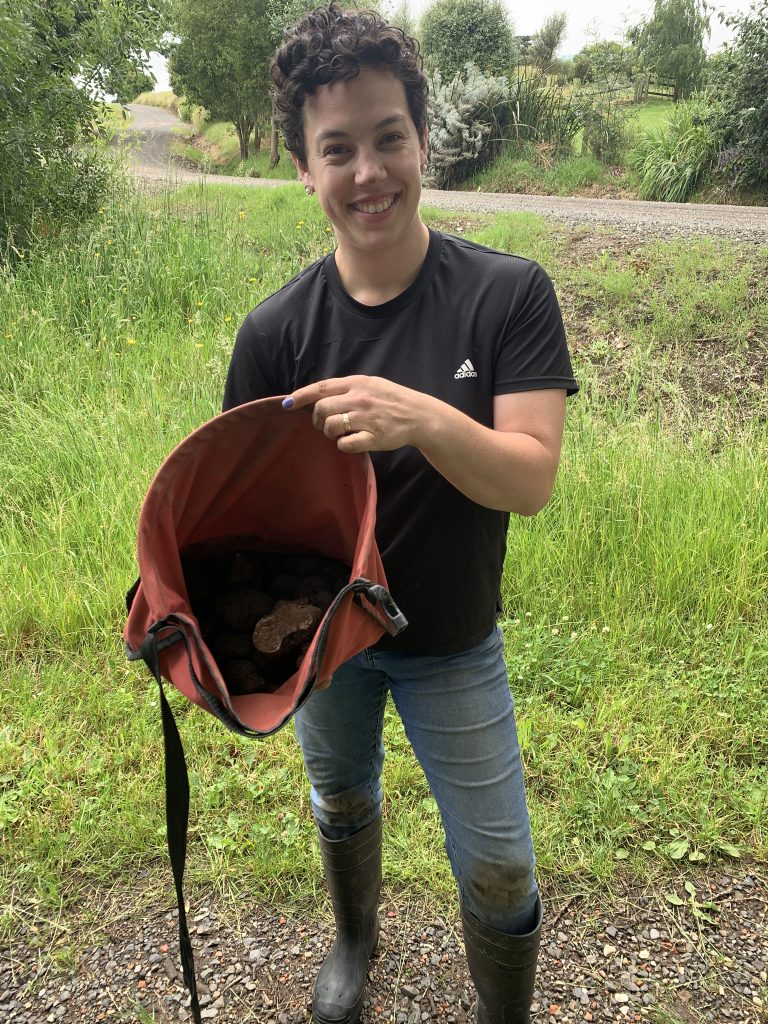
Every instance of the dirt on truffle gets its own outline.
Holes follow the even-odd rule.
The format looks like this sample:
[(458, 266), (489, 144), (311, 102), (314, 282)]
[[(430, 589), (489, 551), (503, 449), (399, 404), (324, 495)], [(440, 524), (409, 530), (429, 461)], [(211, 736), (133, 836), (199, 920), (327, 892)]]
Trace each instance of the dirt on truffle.
[(349, 580), (350, 568), (337, 560), (312, 554), (239, 549), (235, 550), (191, 550), (181, 557), (191, 609), (198, 621), (202, 635), (232, 695), (272, 692), (281, 686), (300, 666), (317, 628), (334, 597)]

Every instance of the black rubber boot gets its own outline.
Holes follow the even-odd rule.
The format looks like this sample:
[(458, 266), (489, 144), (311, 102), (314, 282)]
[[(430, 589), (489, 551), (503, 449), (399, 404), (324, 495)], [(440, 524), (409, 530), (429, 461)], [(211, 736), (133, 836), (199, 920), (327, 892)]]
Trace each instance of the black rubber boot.
[(526, 935), (509, 935), (487, 927), (466, 909), (462, 908), (462, 920), (466, 953), (469, 969), (478, 994), (477, 1024), (529, 1024), (541, 932), (542, 910), (541, 899), (537, 896), (533, 930)]
[(331, 897), (337, 933), (333, 946), (322, 966), (315, 983), (312, 1008), (315, 1024), (355, 1024), (359, 1019), (363, 1005), (363, 992), (370, 958), (377, 942), (379, 931), (378, 906), (381, 884), (381, 817), (376, 818), (360, 832), (347, 839), (336, 841), (328, 840), (320, 832), (320, 842), (326, 879)]

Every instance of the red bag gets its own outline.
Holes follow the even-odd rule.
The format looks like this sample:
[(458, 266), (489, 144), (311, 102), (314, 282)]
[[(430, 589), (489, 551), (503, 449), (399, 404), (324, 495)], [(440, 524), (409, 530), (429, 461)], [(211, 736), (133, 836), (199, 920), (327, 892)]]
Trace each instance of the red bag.
[[(186, 924), (182, 889), (189, 801), (188, 780), (180, 738), (162, 688), (162, 677), (240, 734), (259, 738), (279, 730), (308, 697), (317, 683), (330, 677), (338, 666), (379, 639), (385, 631), (396, 635), (407, 623), (390, 597), (375, 538), (376, 484), (370, 457), (340, 453), (335, 444), (314, 428), (308, 410), (284, 411), (280, 398), (269, 398), (238, 407), (209, 421), (182, 441), (161, 466), (143, 502), (138, 529), (139, 579), (127, 596), (129, 614), (124, 633), (128, 659), (146, 661), (160, 686), (165, 748), (168, 842), (177, 894), (182, 961), (196, 1023), (200, 1019), (191, 948)], [(297, 671), (272, 693), (232, 695), (204, 639), (189, 599), (182, 566), (184, 552), (223, 548), (317, 554), (351, 565), (349, 583), (333, 598)]]

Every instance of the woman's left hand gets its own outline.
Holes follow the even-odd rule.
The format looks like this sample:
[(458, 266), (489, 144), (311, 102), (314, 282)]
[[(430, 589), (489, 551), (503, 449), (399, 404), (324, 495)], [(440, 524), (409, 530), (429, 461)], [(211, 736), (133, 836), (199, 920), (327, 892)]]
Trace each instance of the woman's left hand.
[(346, 452), (389, 451), (408, 445), (418, 446), (430, 417), (437, 413), (430, 407), (438, 401), (429, 396), (378, 377), (355, 375), (346, 377), (327, 379), (296, 390), (282, 403), (286, 409), (297, 409), (313, 405), (313, 425), (331, 439), (336, 439), (339, 450)]

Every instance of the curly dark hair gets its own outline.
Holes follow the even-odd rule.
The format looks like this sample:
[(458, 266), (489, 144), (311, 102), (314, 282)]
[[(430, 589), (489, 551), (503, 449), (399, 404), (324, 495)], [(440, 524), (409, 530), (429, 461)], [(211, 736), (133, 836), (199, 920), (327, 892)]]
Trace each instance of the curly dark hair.
[(421, 138), (426, 127), (428, 86), (422, 67), (418, 41), (388, 23), (375, 12), (344, 11), (335, 0), (327, 6), (317, 8), (304, 15), (296, 25), (285, 31), (286, 40), (277, 52), (270, 67), (276, 116), (288, 150), (306, 165), (303, 107), (306, 97), (315, 93), (318, 87), (331, 82), (353, 79), (364, 66), (388, 70), (403, 83), (411, 116)]

